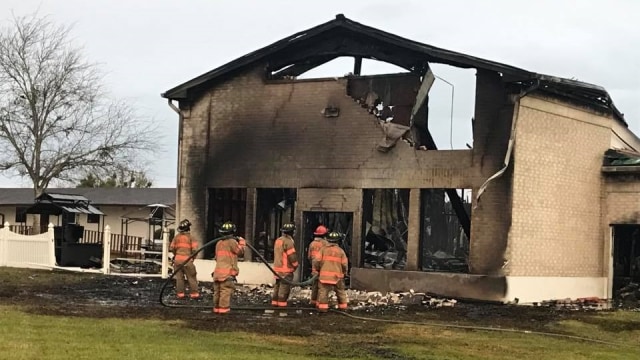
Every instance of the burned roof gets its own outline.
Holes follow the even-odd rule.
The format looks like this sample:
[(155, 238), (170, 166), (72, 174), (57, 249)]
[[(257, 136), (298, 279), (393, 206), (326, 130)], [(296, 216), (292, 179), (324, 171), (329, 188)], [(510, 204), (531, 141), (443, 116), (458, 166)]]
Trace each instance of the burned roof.
[(304, 31), (299, 32), (230, 62), (164, 92), (161, 96), (168, 99), (179, 100), (189, 99), (207, 87), (261, 61), (268, 61), (267, 70), (281, 76), (296, 76), (340, 56), (351, 56), (378, 60), (394, 64), (412, 72), (422, 75), (426, 72), (430, 63), (440, 63), (463, 68), (473, 68), (493, 71), (503, 74), (503, 81), (527, 88), (535, 86), (537, 91), (546, 92), (591, 106), (614, 115), (626, 125), (622, 114), (618, 111), (606, 90), (599, 86), (573, 80), (535, 73), (516, 67), (436, 47), (401, 37), (351, 20), (339, 13), (335, 19)]

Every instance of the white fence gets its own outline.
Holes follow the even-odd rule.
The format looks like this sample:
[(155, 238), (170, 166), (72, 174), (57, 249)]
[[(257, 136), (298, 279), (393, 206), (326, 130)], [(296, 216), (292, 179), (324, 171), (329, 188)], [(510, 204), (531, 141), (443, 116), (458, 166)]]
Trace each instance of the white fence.
[[(48, 232), (37, 235), (23, 235), (11, 231), (11, 227), (9, 223), (5, 223), (3, 228), (0, 228), (0, 266), (24, 268), (56, 268), (54, 229), (53, 224), (48, 224)], [(108, 224), (104, 230), (104, 235), (102, 267), (101, 271), (106, 274), (110, 274), (111, 248), (112, 235)], [(168, 277), (168, 229), (165, 228), (163, 232), (163, 242), (161, 275), (164, 279)]]
[(10, 223), (5, 223), (3, 228), (0, 229), (0, 266), (28, 268), (49, 268), (55, 266), (55, 250), (53, 224), (49, 224), (47, 232), (39, 235), (23, 235), (10, 231)]

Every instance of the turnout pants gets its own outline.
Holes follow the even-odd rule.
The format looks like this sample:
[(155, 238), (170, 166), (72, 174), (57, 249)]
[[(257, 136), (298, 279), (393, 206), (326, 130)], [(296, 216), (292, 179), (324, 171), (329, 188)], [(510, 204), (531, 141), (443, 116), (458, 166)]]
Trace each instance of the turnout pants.
[[(176, 282), (176, 295), (179, 297), (185, 297), (185, 276), (188, 283), (190, 293), (192, 297), (198, 297), (199, 295), (197, 277), (196, 268), (192, 261), (189, 261), (183, 268), (177, 271), (175, 276)], [(181, 264), (175, 263), (173, 267), (177, 268), (181, 266)]]
[(336, 284), (332, 284), (319, 282), (318, 285), (318, 290), (317, 307), (320, 312), (327, 312), (329, 308), (329, 294), (331, 291), (335, 291), (338, 301), (338, 308), (342, 310), (347, 309), (348, 300), (345, 289), (345, 285), (344, 280), (340, 279)]
[(225, 281), (214, 281), (213, 285), (213, 289), (214, 305), (213, 312), (219, 314), (228, 313), (230, 310), (231, 297), (235, 289), (235, 284), (232, 277), (228, 277)]
[(312, 305), (316, 305), (317, 303), (319, 282), (317, 278), (316, 279), (312, 284), (311, 287), (311, 297), (310, 304)]
[[(272, 295), (272, 299), (271, 304), (272, 306), (285, 307), (287, 306), (287, 302), (290, 294), (291, 286), (290, 284), (284, 282), (278, 278), (276, 279)], [(279, 274), (285, 279), (289, 281), (293, 281), (293, 272), (288, 274)]]

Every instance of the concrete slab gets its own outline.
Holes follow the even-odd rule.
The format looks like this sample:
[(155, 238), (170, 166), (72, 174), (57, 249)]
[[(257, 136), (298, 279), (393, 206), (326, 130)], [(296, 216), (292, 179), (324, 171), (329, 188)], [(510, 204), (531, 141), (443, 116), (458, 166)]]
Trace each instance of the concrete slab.
[(503, 301), (504, 297), (507, 292), (507, 284), (505, 278), (500, 276), (492, 276), (449, 273), (443, 273), (412, 271), (404, 271), (377, 269), (351, 268), (351, 289), (386, 292), (402, 292), (412, 290), (416, 292), (432, 293), (447, 297), (473, 299), (489, 301)]
[[(262, 284), (274, 284), (274, 276), (264, 264), (260, 262), (238, 262), (239, 273), (237, 280), (239, 284), (255, 285)], [(215, 268), (216, 260), (195, 259), (194, 262), (197, 272), (197, 277), (198, 281), (212, 282), (212, 273)]]

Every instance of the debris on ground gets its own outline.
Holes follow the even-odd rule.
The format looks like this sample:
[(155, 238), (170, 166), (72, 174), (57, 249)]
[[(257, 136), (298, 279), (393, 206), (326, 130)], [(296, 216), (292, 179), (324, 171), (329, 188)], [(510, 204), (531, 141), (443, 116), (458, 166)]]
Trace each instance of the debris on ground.
[(585, 298), (569, 299), (571, 298), (552, 300), (544, 301), (538, 304), (541, 306), (551, 307), (556, 309), (573, 310), (604, 310), (611, 309), (612, 305), (612, 301), (608, 299), (603, 299), (595, 297), (589, 297)]
[(640, 311), (640, 283), (634, 283), (632, 282), (623, 287), (616, 292), (617, 306), (622, 308), (631, 309), (635, 311)]
[[(412, 290), (407, 292), (385, 293), (374, 291), (362, 291), (346, 289), (350, 309), (367, 311), (368, 309), (391, 308), (400, 310), (404, 310), (410, 305), (420, 305), (428, 308), (453, 307), (458, 302), (454, 299), (439, 298), (416, 292)], [(236, 292), (234, 295), (237, 301), (241, 301), (246, 300), (251, 303), (256, 304), (269, 304), (271, 300), (272, 287), (268, 285), (244, 285), (236, 287)], [(290, 301), (291, 305), (308, 305), (311, 297), (311, 288), (292, 287)], [(335, 293), (332, 293), (330, 299), (331, 304), (337, 304), (337, 299)]]

